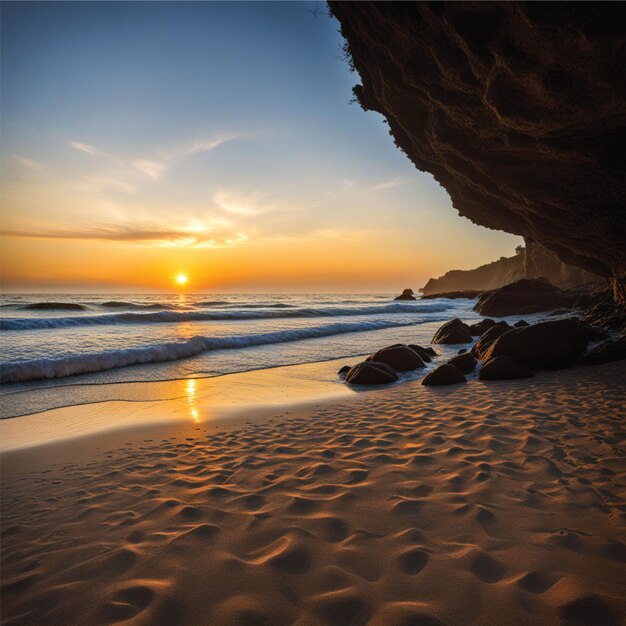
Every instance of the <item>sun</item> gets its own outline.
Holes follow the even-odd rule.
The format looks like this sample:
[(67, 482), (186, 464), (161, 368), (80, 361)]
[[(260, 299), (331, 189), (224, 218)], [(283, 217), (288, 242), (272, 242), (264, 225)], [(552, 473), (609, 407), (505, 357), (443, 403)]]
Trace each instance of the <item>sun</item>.
[(188, 279), (187, 275), (183, 273), (179, 273), (175, 278), (176, 283), (181, 286), (187, 285)]

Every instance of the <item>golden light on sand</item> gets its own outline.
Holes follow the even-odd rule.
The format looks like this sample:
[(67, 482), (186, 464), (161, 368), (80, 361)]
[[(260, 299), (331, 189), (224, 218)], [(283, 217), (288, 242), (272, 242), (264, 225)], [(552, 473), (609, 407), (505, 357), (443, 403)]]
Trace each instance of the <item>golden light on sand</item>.
[(176, 283), (181, 286), (187, 285), (188, 279), (187, 275), (183, 273), (179, 273), (175, 278)]

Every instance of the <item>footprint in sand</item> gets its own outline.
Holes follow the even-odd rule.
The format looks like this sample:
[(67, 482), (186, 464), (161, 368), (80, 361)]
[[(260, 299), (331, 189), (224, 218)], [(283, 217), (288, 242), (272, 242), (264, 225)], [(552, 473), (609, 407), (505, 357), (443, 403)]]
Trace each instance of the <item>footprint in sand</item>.
[(409, 549), (397, 556), (397, 563), (400, 570), (404, 573), (410, 575), (415, 575), (422, 571), (427, 564), (429, 559), (428, 555), (425, 551), (418, 549)]
[(574, 626), (618, 626), (619, 622), (617, 617), (606, 601), (599, 596), (591, 594), (577, 599), (561, 606), (560, 613), (566, 624)]
[(503, 565), (496, 559), (485, 553), (486, 554), (481, 554), (474, 558), (470, 565), (470, 569), (478, 579), (485, 583), (495, 583), (501, 580), (504, 576), (506, 571)]
[(553, 586), (557, 582), (557, 578), (548, 574), (545, 574), (539, 571), (534, 571), (528, 573), (517, 581), (517, 586), (522, 589), (531, 593), (538, 594), (543, 593)]
[(134, 617), (148, 606), (152, 600), (155, 594), (151, 588), (144, 585), (133, 585), (118, 590), (111, 594), (104, 605), (101, 610), (101, 617), (108, 621), (121, 621), (130, 619)]

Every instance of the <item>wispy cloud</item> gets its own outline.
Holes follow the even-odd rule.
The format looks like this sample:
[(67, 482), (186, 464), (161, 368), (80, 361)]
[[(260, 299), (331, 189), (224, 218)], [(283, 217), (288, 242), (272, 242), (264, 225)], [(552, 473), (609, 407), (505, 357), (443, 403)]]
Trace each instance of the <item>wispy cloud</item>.
[(181, 146), (159, 150), (150, 155), (128, 160), (116, 156), (88, 143), (72, 140), (70, 144), (72, 148), (92, 156), (98, 156), (107, 160), (118, 169), (126, 170), (130, 168), (137, 170), (155, 181), (161, 179), (166, 170), (183, 159), (213, 150), (229, 141), (250, 139), (262, 133), (248, 133), (231, 132), (219, 134), (208, 138), (197, 138)]
[(248, 237), (242, 232), (218, 233), (208, 228), (204, 233), (199, 230), (185, 231), (185, 230), (141, 228), (102, 227), (96, 229), (80, 231), (63, 230), (53, 231), (36, 231), (8, 230), (1, 232), (4, 237), (58, 240), (78, 240), (118, 242), (171, 247), (216, 248), (229, 247), (247, 241)]
[(101, 152), (95, 147), (85, 143), (75, 141), (71, 141), (70, 145), (75, 149), (86, 153), (92, 155), (96, 155)]
[(164, 172), (166, 165), (149, 159), (138, 159), (130, 162), (130, 165), (142, 172), (154, 180), (158, 180)]
[(396, 177), (394, 178), (382, 181), (372, 186), (372, 191), (379, 191), (393, 188), (409, 184), (414, 180), (407, 178)]
[(17, 155), (10, 155), (10, 159), (19, 164), (28, 168), (36, 170), (40, 170), (42, 167), (41, 163), (29, 158), (24, 157)]
[(253, 216), (271, 209), (271, 207), (263, 204), (263, 196), (255, 192), (242, 194), (221, 189), (213, 196), (213, 201), (226, 212), (246, 216)]

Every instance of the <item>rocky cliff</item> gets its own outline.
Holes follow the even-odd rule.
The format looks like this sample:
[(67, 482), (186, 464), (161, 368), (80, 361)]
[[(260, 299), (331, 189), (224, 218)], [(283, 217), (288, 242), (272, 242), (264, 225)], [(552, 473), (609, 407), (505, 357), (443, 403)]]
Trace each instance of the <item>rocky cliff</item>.
[(330, 2), (329, 7), (340, 23), (351, 62), (359, 73), (362, 83), (354, 88), (356, 98), (363, 107), (384, 114), (396, 143), (420, 170), (429, 171), (447, 189), (458, 212), (478, 224), (524, 236), (554, 252), (559, 258), (610, 280), (617, 300), (626, 303), (626, 159), (623, 154), (626, 138), (626, 29), (623, 3), (499, 2)]
[(439, 278), (430, 278), (422, 290), (424, 296), (452, 292), (462, 292), (470, 290), (483, 291), (494, 289), (516, 281), (524, 277), (523, 256), (517, 255), (513, 257), (504, 258), (471, 270), (453, 270), (449, 271)]
[(526, 240), (526, 246), (520, 253), (512, 257), (503, 258), (471, 270), (451, 270), (439, 278), (431, 278), (422, 290), (423, 295), (469, 290), (484, 291), (495, 289), (525, 278), (545, 278), (552, 284), (563, 289), (586, 289), (591, 290), (607, 287), (606, 280), (581, 268), (563, 263), (551, 252), (536, 243)]

